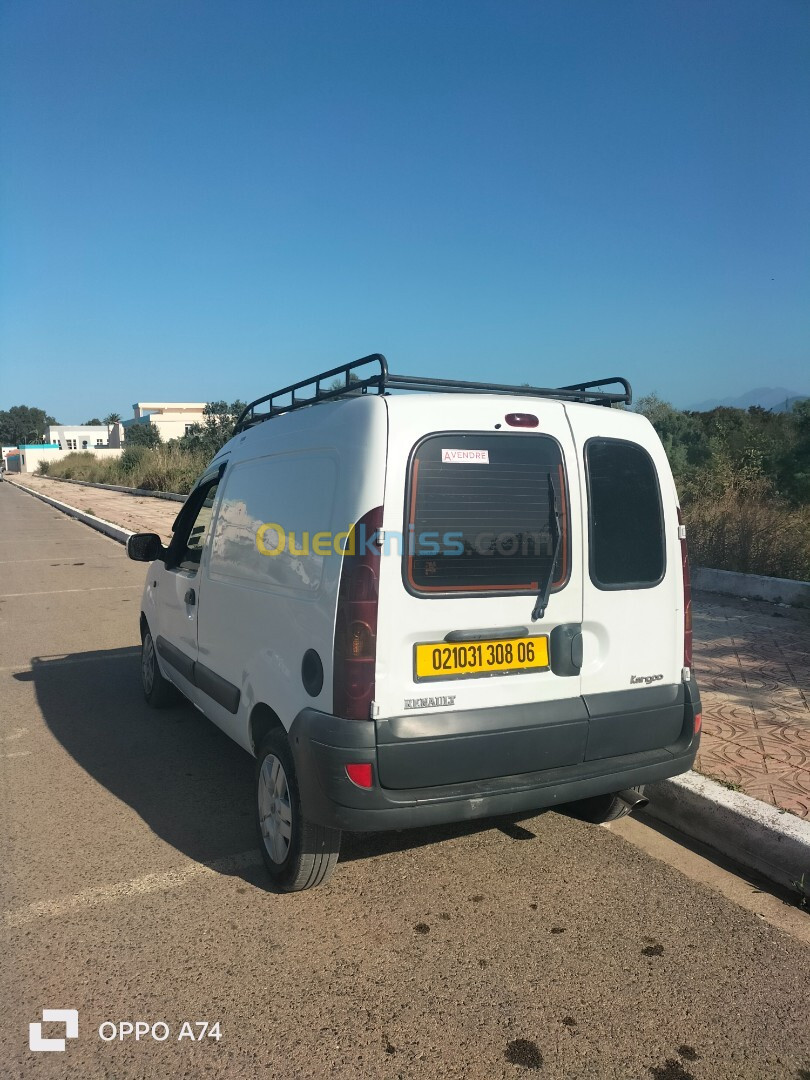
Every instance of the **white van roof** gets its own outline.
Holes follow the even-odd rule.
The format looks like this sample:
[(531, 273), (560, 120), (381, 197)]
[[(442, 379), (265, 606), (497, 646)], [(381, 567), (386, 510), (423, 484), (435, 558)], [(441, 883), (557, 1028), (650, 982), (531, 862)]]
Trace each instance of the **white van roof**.
[(374, 393), (381, 395), (396, 391), (456, 394), (485, 394), (523, 398), (543, 398), (590, 405), (631, 404), (632, 390), (627, 380), (618, 376), (555, 388), (510, 385), (396, 375), (389, 372), (386, 358), (379, 352), (328, 370), (260, 397), (248, 404), (238, 419), (235, 429), (236, 435), (266, 420), (305, 408), (319, 402)]

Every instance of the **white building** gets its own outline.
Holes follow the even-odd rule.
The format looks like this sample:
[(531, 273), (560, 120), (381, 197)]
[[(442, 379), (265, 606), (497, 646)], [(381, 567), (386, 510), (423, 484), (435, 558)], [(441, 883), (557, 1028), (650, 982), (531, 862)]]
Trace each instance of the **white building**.
[(106, 448), (109, 444), (109, 425), (52, 425), (48, 427), (49, 443), (61, 449), (72, 451), (92, 450), (98, 448)]
[[(36, 473), (41, 462), (58, 462), (76, 451), (64, 447), (60, 448), (57, 444), (26, 444), (18, 446), (7, 453), (4, 458), (6, 470), (10, 473)], [(121, 448), (99, 447), (89, 447), (84, 453), (90, 453), (100, 460), (110, 460), (119, 457), (122, 452)], [(81, 446), (78, 452), (82, 452)]]
[(136, 424), (153, 423), (157, 428), (163, 442), (183, 437), (194, 424), (202, 424), (204, 420), (204, 410), (206, 403), (157, 403), (139, 402), (133, 405), (134, 418), (123, 421), (124, 433)]

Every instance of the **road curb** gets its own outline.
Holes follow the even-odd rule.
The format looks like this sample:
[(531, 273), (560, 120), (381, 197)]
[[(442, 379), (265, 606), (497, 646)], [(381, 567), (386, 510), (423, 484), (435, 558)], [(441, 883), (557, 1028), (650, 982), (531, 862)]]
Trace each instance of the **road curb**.
[(803, 874), (806, 889), (810, 889), (810, 823), (743, 793), (731, 790), (695, 772), (689, 773), (649, 785), (644, 790), (650, 801), (644, 812), (688, 836), (708, 845), (743, 867), (758, 872), (770, 880), (795, 892)]
[(810, 582), (708, 568), (694, 567), (692, 571), (692, 587), (697, 590), (731, 596), (744, 599), (756, 599), (798, 607), (810, 607)]
[(47, 475), (48, 480), (101, 490), (118, 492), (133, 496), (156, 498), (184, 503), (188, 497), (182, 494), (146, 489), (141, 489), (117, 485), (105, 484)]
[(28, 487), (16, 480), (8, 481), (14, 487), (25, 492), (111, 538), (122, 544), (126, 542), (133, 532), (62, 502)]

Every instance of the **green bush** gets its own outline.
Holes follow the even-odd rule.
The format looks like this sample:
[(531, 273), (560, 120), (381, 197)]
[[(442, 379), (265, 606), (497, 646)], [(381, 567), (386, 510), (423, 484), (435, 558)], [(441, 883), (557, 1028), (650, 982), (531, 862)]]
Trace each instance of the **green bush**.
[(48, 475), (58, 478), (81, 480), (94, 483), (103, 483), (143, 489), (187, 494), (208, 463), (208, 457), (203, 453), (184, 450), (175, 443), (151, 448), (137, 445), (125, 448), (120, 457), (110, 460), (101, 459), (90, 453), (70, 453), (58, 462), (49, 463)]
[(125, 429), (125, 443), (129, 446), (143, 446), (149, 448), (153, 448), (159, 446), (162, 442), (159, 430), (155, 424), (151, 422), (134, 423)]
[(185, 494), (189, 491), (208, 463), (207, 455), (184, 450), (175, 445), (166, 445), (147, 451), (141, 458), (137, 467), (132, 474), (138, 481), (132, 485), (148, 490), (170, 491)]
[(134, 474), (141, 468), (144, 458), (150, 453), (150, 449), (143, 445), (136, 444), (126, 446), (118, 459), (118, 468), (125, 474)]
[(103, 463), (90, 452), (75, 452), (67, 455), (59, 461), (52, 461), (42, 464), (47, 464), (47, 475), (69, 479), (74, 479), (92, 482), (104, 482), (102, 478)]
[(705, 413), (679, 411), (652, 395), (639, 401), (634, 408), (650, 420), (663, 442), (680, 492), (689, 536), (690, 554), (695, 565), (810, 581), (810, 400), (794, 403), (791, 412), (774, 412), (756, 407), (745, 410), (721, 407)]

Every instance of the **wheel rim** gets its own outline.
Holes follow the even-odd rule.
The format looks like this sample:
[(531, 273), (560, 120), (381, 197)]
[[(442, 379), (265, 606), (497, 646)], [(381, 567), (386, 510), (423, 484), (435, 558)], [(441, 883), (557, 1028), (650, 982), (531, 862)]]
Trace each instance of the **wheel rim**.
[(283, 863), (289, 851), (291, 839), (292, 814), (289, 789), (286, 774), (281, 762), (274, 754), (268, 754), (263, 761), (259, 777), (258, 792), (259, 819), (261, 832), (266, 851), (273, 862), (279, 864)]
[(154, 683), (154, 668), (155, 662), (154, 645), (150, 634), (147, 633), (143, 641), (142, 652), (142, 681), (144, 690), (147, 695), (151, 693)]

